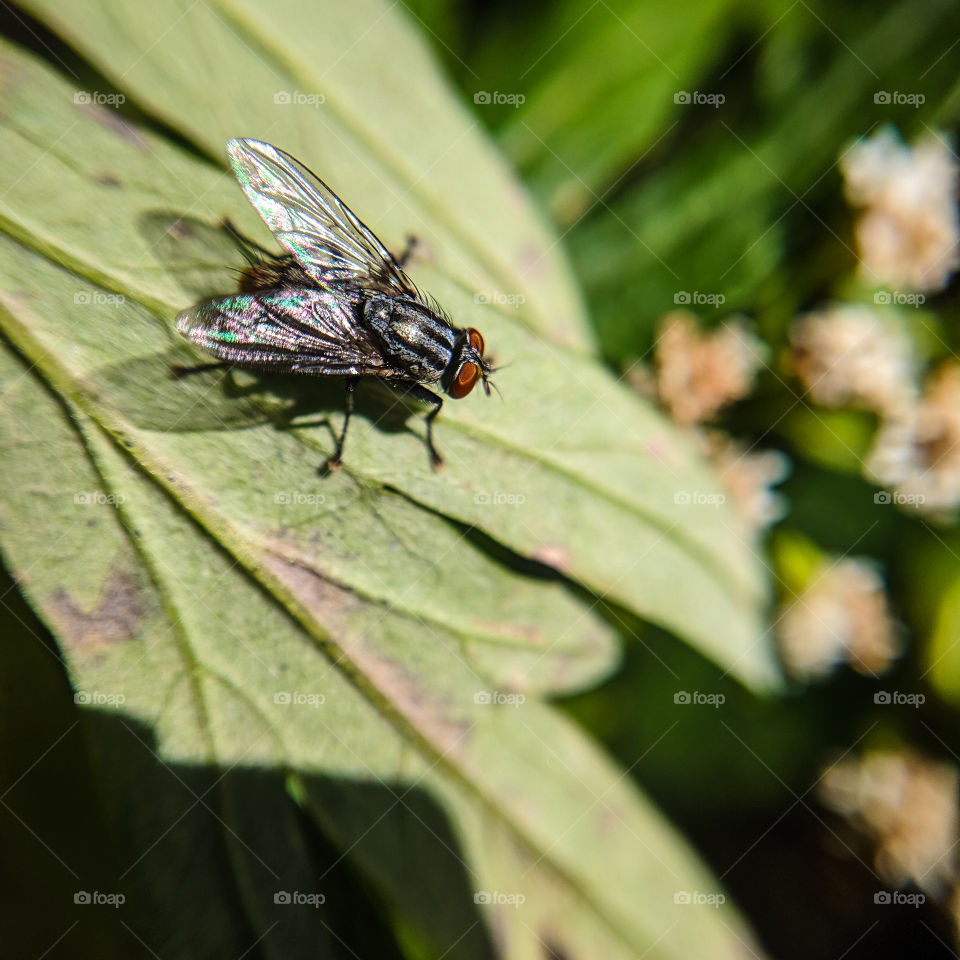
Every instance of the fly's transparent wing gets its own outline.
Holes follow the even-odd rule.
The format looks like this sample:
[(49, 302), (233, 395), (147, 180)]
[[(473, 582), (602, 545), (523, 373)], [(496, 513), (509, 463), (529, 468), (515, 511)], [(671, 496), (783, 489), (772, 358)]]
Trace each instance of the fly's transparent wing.
[(347, 207), (331, 189), (296, 159), (268, 143), (252, 139), (231, 139), (227, 145), (227, 152), (235, 174), (246, 195), (276, 238), (296, 259), (305, 272), (321, 286), (341, 293), (372, 292), (422, 299), (419, 292), (374, 233)]
[(193, 343), (222, 360), (247, 367), (286, 372), (317, 374), (391, 377), (395, 373), (357, 327), (350, 306), (330, 292), (305, 288), (291, 288), (226, 297), (207, 301), (179, 314), (177, 329)]

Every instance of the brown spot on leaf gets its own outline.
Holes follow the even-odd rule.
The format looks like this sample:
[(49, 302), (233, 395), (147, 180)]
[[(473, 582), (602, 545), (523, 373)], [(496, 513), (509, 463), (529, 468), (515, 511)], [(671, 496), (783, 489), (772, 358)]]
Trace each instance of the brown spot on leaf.
[(102, 590), (96, 606), (90, 610), (83, 610), (61, 586), (50, 598), (50, 611), (59, 635), (70, 647), (79, 647), (120, 642), (132, 639), (140, 628), (145, 612), (145, 602), (133, 578), (122, 570), (114, 569)]
[(566, 547), (558, 544), (542, 544), (536, 549), (532, 555), (532, 559), (551, 567), (564, 574), (569, 566), (569, 552)]
[(134, 125), (128, 121), (114, 109), (107, 108), (97, 103), (80, 103), (77, 108), (85, 113), (98, 124), (106, 128), (137, 149), (146, 152), (148, 148), (147, 141)]
[(182, 218), (178, 218), (170, 223), (166, 232), (172, 237), (178, 240), (186, 240), (194, 234), (194, 227), (190, 222)]
[(271, 573), (280, 578), (308, 610), (312, 618), (327, 632), (353, 665), (412, 726), (442, 750), (454, 752), (471, 726), (462, 707), (436, 695), (429, 682), (407, 663), (391, 657), (387, 648), (388, 630), (378, 623), (379, 629), (371, 630), (369, 612), (383, 609), (381, 604), (366, 600), (303, 564), (268, 552), (264, 562)]
[(122, 186), (120, 179), (109, 173), (104, 173), (96, 176), (96, 182), (100, 185), (115, 188)]

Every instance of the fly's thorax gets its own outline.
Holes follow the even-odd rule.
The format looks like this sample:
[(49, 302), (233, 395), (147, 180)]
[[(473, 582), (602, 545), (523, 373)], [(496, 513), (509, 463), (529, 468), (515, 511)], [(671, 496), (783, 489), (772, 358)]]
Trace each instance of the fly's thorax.
[(439, 381), (450, 364), (458, 338), (458, 331), (423, 304), (384, 295), (375, 295), (367, 300), (364, 309), (364, 320), (379, 340), (382, 354), (392, 365), (408, 374), (412, 379), (427, 382)]

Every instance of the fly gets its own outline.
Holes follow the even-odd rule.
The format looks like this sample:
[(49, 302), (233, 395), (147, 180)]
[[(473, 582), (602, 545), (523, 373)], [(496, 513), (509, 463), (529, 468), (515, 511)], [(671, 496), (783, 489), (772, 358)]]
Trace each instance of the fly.
[(254, 370), (345, 377), (346, 415), (329, 467), (340, 468), (357, 382), (364, 377), (376, 378), (402, 394), (434, 406), (426, 416), (427, 443), (434, 469), (444, 463), (433, 442), (433, 422), (444, 401), (426, 385), (438, 386), (453, 399), (465, 397), (480, 380), (489, 396), (491, 366), (484, 358), (484, 337), (474, 328), (457, 328), (436, 301), (420, 292), (402, 269), (412, 245), (397, 259), (328, 186), (296, 159), (268, 143), (252, 139), (232, 139), (227, 144), (228, 157), (244, 193), (287, 253), (279, 257), (240, 237), (250, 263), (241, 273), (239, 294), (203, 302), (177, 316), (177, 330), (220, 362), (196, 369), (234, 365)]

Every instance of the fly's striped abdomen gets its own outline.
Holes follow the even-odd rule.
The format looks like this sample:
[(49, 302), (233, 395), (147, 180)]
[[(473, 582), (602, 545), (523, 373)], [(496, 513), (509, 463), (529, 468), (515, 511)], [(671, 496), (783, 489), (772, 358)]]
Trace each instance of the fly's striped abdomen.
[(430, 382), (439, 380), (451, 362), (458, 334), (457, 330), (424, 306), (385, 297), (372, 297), (365, 304), (364, 319), (380, 341), (381, 352), (393, 366), (412, 379)]

